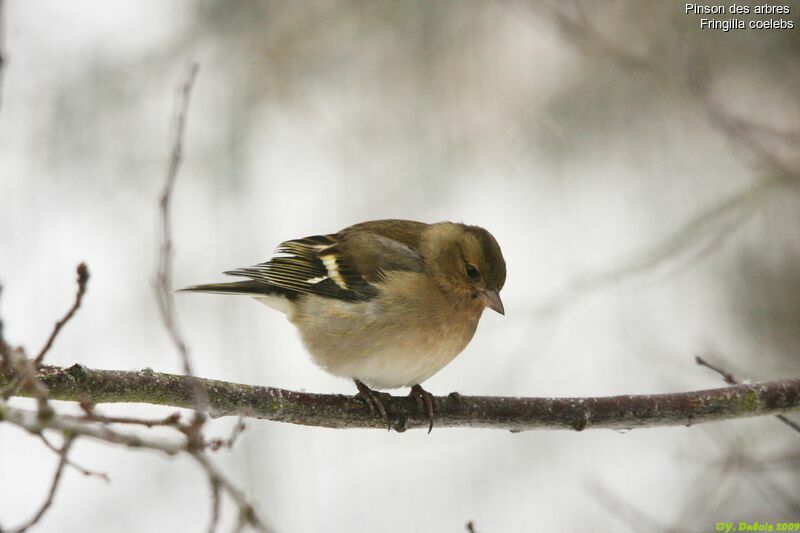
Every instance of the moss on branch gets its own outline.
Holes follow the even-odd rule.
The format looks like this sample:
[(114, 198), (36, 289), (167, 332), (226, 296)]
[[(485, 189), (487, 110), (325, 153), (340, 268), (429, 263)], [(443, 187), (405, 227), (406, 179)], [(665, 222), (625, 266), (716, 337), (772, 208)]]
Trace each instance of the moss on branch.
[[(622, 429), (648, 427), (688, 425), (739, 418), (777, 414), (800, 410), (800, 378), (738, 385), (721, 388), (679, 393), (578, 398), (539, 398), (463, 396), (457, 393), (435, 398), (435, 427), (464, 427), (501, 429), (515, 431), (554, 429), (580, 430), (594, 428)], [(51, 399), (105, 403), (140, 403), (187, 408), (193, 408), (195, 387), (200, 386), (207, 394), (211, 416), (238, 415), (304, 425), (337, 428), (386, 428), (384, 422), (370, 413), (365, 404), (351, 396), (298, 392), (275, 388), (248, 385), (156, 372), (149, 369), (137, 371), (98, 370), (75, 365), (70, 367), (44, 366), (38, 371), (38, 377), (47, 388)], [(413, 398), (402, 396), (385, 401), (394, 429), (426, 428), (428, 423), (425, 413), (420, 413)], [(8, 382), (10, 375), (0, 372), (0, 388)], [(19, 395), (29, 395), (24, 389)]]

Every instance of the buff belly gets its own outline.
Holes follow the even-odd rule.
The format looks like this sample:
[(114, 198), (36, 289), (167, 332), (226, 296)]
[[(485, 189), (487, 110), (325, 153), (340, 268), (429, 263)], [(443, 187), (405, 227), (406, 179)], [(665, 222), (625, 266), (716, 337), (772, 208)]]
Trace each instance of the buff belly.
[(435, 315), (423, 321), (418, 315), (404, 313), (401, 320), (380, 301), (360, 302), (340, 302), (326, 298), (310, 297), (299, 301), (295, 311), (286, 315), (300, 332), (302, 340), (316, 363), (331, 374), (361, 381), (373, 388), (390, 389), (422, 383), (444, 367), (464, 349), (474, 334), (479, 315), (461, 317), (457, 320), (443, 312), (440, 319)]

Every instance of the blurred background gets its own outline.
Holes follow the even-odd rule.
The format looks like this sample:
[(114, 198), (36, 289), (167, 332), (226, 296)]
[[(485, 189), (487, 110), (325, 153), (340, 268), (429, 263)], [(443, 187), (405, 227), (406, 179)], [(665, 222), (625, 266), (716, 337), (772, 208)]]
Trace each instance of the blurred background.
[[(51, 364), (180, 372), (180, 362), (159, 319), (153, 287), (159, 243), (157, 199), (166, 172), (177, 83), (192, 60), (201, 64), (189, 111), (185, 155), (174, 195), (175, 286), (222, 280), (221, 271), (265, 261), (279, 242), (378, 218), (461, 221), (489, 228), (501, 245), (508, 264), (504, 317), (488, 312), (466, 352), (424, 385), (435, 394), (579, 396), (671, 392), (723, 386), (719, 376), (693, 362), (701, 353), (745, 379), (800, 376), (800, 34), (795, 30), (703, 31), (681, 2), (347, 1), (4, 1), (3, 48), (6, 55), (0, 109), (0, 304), (8, 340), (36, 351), (74, 297), (74, 266), (84, 259), (93, 273), (85, 303), (47, 357)], [(800, 520), (800, 435), (771, 417), (684, 428), (515, 434), (488, 430), (381, 431), (319, 429), (252, 420), (233, 451), (218, 451), (216, 459), (278, 531), (463, 531), (470, 519), (480, 533), (516, 531), (712, 531), (716, 522)], [(209, 494), (204, 475), (189, 461), (79, 441), (72, 459), (112, 477), (109, 485), (67, 469), (63, 487), (38, 531), (201, 531), (208, 524)], [(315, 368), (284, 316), (246, 298), (179, 294), (178, 314), (198, 376), (317, 392), (354, 393), (353, 385)], [(58, 457), (19, 429), (0, 425), (0, 524), (7, 528), (28, 518), (44, 498)], [(104, 414), (155, 415), (175, 411), (140, 405), (101, 406)], [(209, 433), (226, 436), (234, 419), (213, 420)], [(232, 520), (233, 507), (225, 504), (222, 523)]]

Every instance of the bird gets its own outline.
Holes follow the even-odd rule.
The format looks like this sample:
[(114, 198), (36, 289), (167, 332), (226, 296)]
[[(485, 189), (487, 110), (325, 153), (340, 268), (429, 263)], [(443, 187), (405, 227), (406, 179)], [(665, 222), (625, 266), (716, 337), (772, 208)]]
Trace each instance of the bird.
[(248, 278), (242, 281), (187, 286), (181, 291), (250, 296), (285, 315), (299, 332), (303, 343), (316, 364), (331, 374), (353, 380), (358, 390), (357, 397), (365, 402), (370, 411), (381, 416), (391, 429), (389, 418), (377, 389), (409, 387), (420, 411), (427, 411), (430, 434), (435, 416), (433, 396), (420, 386), (462, 352), (472, 339), (484, 309), (490, 309), (504, 316), (505, 310), (499, 294), (506, 281), (506, 265), (500, 246), (490, 232), (481, 227), (451, 222), (426, 223), (408, 220), (387, 219), (357, 223), (332, 234), (323, 234), (285, 241), (278, 246), (272, 258), (254, 266), (227, 271), (226, 275)]

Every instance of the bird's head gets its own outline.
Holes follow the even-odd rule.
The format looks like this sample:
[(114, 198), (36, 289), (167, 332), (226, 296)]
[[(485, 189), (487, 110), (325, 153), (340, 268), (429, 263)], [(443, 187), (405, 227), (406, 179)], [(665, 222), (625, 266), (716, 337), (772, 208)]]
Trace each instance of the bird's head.
[(494, 237), (483, 228), (447, 222), (430, 225), (423, 237), (422, 252), (428, 272), (445, 292), (457, 297), (479, 301), (485, 306), (504, 315), (504, 307), (499, 295), (506, 278), (506, 265), (500, 248)]

